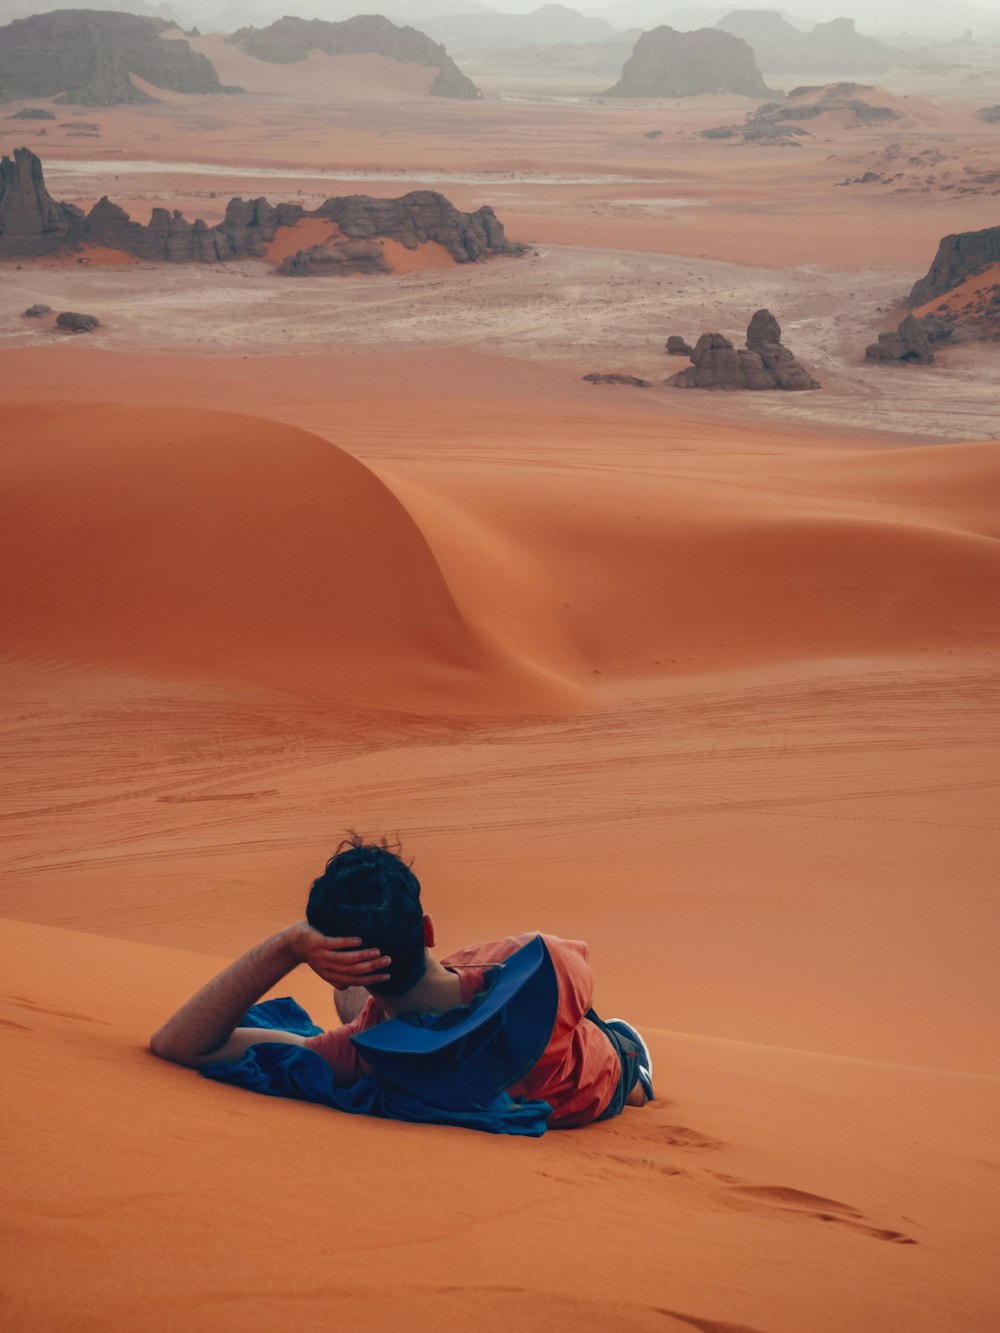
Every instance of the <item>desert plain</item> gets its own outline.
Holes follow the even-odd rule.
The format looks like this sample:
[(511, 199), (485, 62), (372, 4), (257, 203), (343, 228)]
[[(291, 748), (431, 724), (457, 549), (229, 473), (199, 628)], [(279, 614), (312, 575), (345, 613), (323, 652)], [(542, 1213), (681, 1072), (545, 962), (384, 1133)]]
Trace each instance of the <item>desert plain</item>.
[[(155, 204), (218, 223), (231, 194), (317, 204), (328, 195), (438, 189), (462, 210), (490, 204), (528, 255), (456, 267), (432, 250), (398, 255), (390, 276), (283, 279), (268, 260), (166, 266), (103, 253), (0, 264), (0, 529), (4, 1135), (2, 1320), (8, 1330), (428, 1328), (457, 1317), (483, 1330), (688, 1329), (711, 1333), (986, 1333), (998, 1326), (997, 866), (1000, 849), (1000, 404), (997, 343), (945, 347), (932, 367), (864, 363), (864, 346), (890, 326), (944, 234), (997, 225), (1000, 196), (987, 179), (1000, 137), (972, 108), (1000, 98), (1000, 76), (896, 74), (879, 88), (906, 115), (891, 125), (824, 124), (795, 151), (700, 139), (697, 131), (743, 118), (745, 98), (609, 102), (578, 86), (489, 86), (476, 104), (425, 98), (419, 68), (402, 90), (372, 58), (319, 57), (236, 98), (159, 94), (156, 105), (70, 111), (44, 130), (0, 119), (0, 149), (33, 148), (54, 197), (88, 207), (106, 193), (144, 222)], [(337, 1115), (212, 1084), (148, 1054), (148, 1034), (230, 958), (301, 914), (307, 886), (346, 829), (399, 836), (421, 879), (443, 950), (531, 928), (589, 941), (600, 1010), (625, 1015), (649, 1036), (657, 1100), (606, 1124), (527, 1141)], [(823, 388), (806, 394), (683, 392), (665, 387), (667, 335), (740, 330), (765, 305)], [(32, 301), (99, 315), (101, 329), (77, 338), (20, 318)], [(330, 994), (301, 968), (282, 989), (332, 1025)], [(895, 187), (847, 186), (893, 145), (906, 165)], [(591, 370), (648, 377), (650, 389), (584, 383)], [(252, 84), (238, 52), (223, 80)]]

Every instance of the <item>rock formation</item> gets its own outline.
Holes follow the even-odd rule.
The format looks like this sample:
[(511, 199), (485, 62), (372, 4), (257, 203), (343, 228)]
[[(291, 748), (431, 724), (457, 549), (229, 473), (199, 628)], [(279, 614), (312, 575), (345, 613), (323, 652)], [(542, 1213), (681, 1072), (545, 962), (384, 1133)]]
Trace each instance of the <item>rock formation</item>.
[(183, 40), (162, 40), (160, 34), (172, 26), (165, 21), (122, 13), (91, 10), (59, 10), (11, 22), (0, 30), (0, 102), (20, 97), (59, 95), (60, 102), (92, 105), (150, 102), (151, 98), (130, 81), (133, 74), (158, 87), (182, 93), (219, 93), (235, 90), (223, 88), (212, 63)]
[(361, 195), (333, 198), (325, 201), (315, 213), (333, 221), (344, 236), (356, 240), (383, 237), (394, 239), (411, 249), (426, 241), (434, 241), (445, 247), (457, 263), (475, 262), (494, 254), (523, 254), (526, 247), (508, 242), (503, 229), (492, 208), (484, 206), (472, 213), (459, 212), (443, 195), (433, 191), (412, 191), (399, 199), (376, 199)]
[(34, 257), (49, 254), (76, 244), (82, 239), (85, 227), (84, 213), (73, 205), (56, 203), (46, 191), (41, 161), (26, 148), (15, 150), (13, 159), (5, 156), (0, 160), (0, 257)]
[(808, 71), (814, 73), (861, 74), (883, 69), (892, 64), (897, 52), (875, 39), (857, 33), (852, 18), (837, 18), (825, 23), (817, 23), (810, 32), (801, 32), (776, 11), (747, 9), (733, 11), (715, 24), (718, 29), (741, 38), (751, 46), (760, 69), (769, 73)]
[(691, 355), (693, 366), (668, 378), (664, 383), (675, 388), (697, 388), (719, 390), (774, 390), (801, 391), (821, 387), (796, 360), (792, 353), (780, 341), (781, 331), (776, 319), (766, 310), (758, 310), (748, 326), (746, 348), (736, 349), (729, 339), (719, 333), (705, 333), (699, 340)]
[(53, 313), (51, 306), (43, 303), (36, 303), (23, 311), (23, 317), (28, 318), (43, 318)]
[(895, 331), (880, 333), (877, 341), (866, 349), (866, 359), (876, 361), (899, 361), (927, 365), (934, 361), (933, 344), (949, 339), (956, 342), (1000, 339), (1000, 227), (944, 236), (928, 274), (914, 285), (905, 304), (919, 313), (906, 316)]
[(682, 356), (690, 358), (693, 349), (688, 343), (685, 338), (679, 335), (672, 335), (668, 337), (665, 346), (666, 350), (669, 355), (673, 355)]
[(94, 316), (77, 312), (63, 312), (58, 315), (55, 322), (57, 327), (75, 334), (88, 333), (101, 326), (100, 320)]
[(810, 132), (802, 126), (829, 113), (850, 128), (892, 122), (900, 119), (900, 113), (891, 106), (867, 99), (863, 94), (874, 94), (884, 100), (890, 100), (886, 94), (870, 85), (843, 82), (834, 84), (802, 86), (791, 90), (782, 102), (769, 102), (747, 113), (743, 126), (724, 126), (701, 131), (701, 137), (712, 139), (737, 137), (743, 142), (767, 146), (798, 147), (797, 138), (808, 137)]
[(651, 382), (636, 376), (620, 373), (607, 373), (591, 372), (582, 377), (584, 381), (594, 384), (607, 384), (646, 388), (651, 387)]
[(479, 99), (481, 93), (456, 65), (443, 46), (415, 28), (397, 25), (381, 15), (357, 15), (341, 22), (284, 17), (264, 28), (244, 27), (226, 39), (257, 59), (284, 64), (296, 63), (306, 58), (311, 49), (331, 55), (377, 54), (403, 62), (436, 68), (438, 72), (429, 90), (432, 95), (469, 100)]
[(125, 210), (104, 196), (86, 215), (74, 206), (53, 202), (45, 187), (41, 161), (27, 149), (18, 149), (13, 157), (0, 160), (0, 257), (25, 257), (52, 253), (88, 243), (122, 251), (150, 261), (215, 263), (238, 257), (261, 257), (282, 227), (292, 227), (304, 217), (324, 219), (335, 225), (338, 234), (328, 244), (310, 247), (285, 260), (278, 271), (287, 275), (389, 271), (379, 241), (393, 239), (411, 250), (428, 240), (443, 246), (457, 263), (472, 263), (495, 255), (522, 256), (527, 247), (509, 242), (494, 211), (486, 205), (471, 213), (462, 212), (436, 191), (413, 191), (398, 199), (378, 199), (361, 195), (329, 198), (315, 210), (305, 210), (301, 205), (235, 198), (229, 202), (223, 221), (212, 228), (202, 220), (188, 221), (180, 212), (154, 207), (149, 225), (133, 221)]
[(951, 328), (942, 321), (919, 319), (912, 314), (903, 319), (895, 332), (879, 333), (877, 342), (866, 349), (866, 358), (875, 361), (897, 361), (928, 365), (935, 361), (931, 342), (940, 341), (950, 336)]
[(742, 39), (714, 29), (702, 29), (681, 33), (665, 25), (640, 35), (632, 54), (623, 67), (620, 80), (606, 95), (627, 98), (651, 97), (666, 98), (686, 97), (704, 93), (728, 93), (763, 99), (774, 95), (763, 80), (749, 45)]
[(947, 235), (940, 241), (937, 253), (926, 276), (913, 286), (906, 303), (911, 309), (925, 304), (943, 295), (969, 278), (1000, 262), (1000, 225), (978, 231)]
[(55, 114), (47, 109), (30, 107), (26, 107), (21, 109), (7, 118), (13, 120), (48, 121), (55, 121), (57, 118)]

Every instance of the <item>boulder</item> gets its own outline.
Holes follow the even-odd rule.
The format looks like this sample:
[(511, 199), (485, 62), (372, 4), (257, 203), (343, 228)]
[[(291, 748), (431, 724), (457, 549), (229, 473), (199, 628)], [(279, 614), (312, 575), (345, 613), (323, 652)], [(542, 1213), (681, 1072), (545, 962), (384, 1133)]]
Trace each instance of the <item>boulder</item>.
[(482, 93), (459, 69), (442, 45), (413, 27), (399, 25), (378, 14), (355, 15), (341, 22), (285, 16), (263, 28), (244, 27), (225, 39), (257, 59), (278, 63), (297, 63), (305, 59), (311, 50), (333, 55), (358, 54), (377, 54), (405, 63), (423, 65), (438, 70), (430, 89), (431, 95), (467, 100), (480, 99)]
[(594, 384), (610, 384), (644, 388), (651, 387), (650, 381), (631, 375), (619, 373), (605, 373), (591, 372), (582, 377), (584, 381)]
[(749, 349), (756, 349), (763, 344), (781, 344), (781, 331), (780, 326), (774, 316), (766, 309), (759, 309), (752, 317), (747, 330), (746, 344)]
[(57, 96), (60, 102), (96, 106), (120, 103), (147, 103), (154, 100), (131, 83), (132, 74), (158, 87), (181, 93), (221, 93), (225, 91), (209, 58), (195, 52), (185, 40), (163, 40), (161, 34), (171, 27), (167, 21), (124, 13), (82, 9), (61, 9), (14, 21), (0, 29), (0, 101), (20, 97)]
[(58, 327), (74, 334), (88, 333), (101, 326), (100, 320), (94, 316), (77, 312), (63, 312), (58, 315), (55, 322)]
[(691, 357), (693, 350), (684, 337), (677, 335), (670, 335), (667, 340), (665, 346), (667, 353), (671, 355)]
[(798, 362), (790, 350), (782, 344), (762, 344), (757, 349), (765, 371), (773, 381), (773, 388), (789, 391), (817, 390), (821, 386)]
[(56, 203), (47, 192), (40, 160), (26, 148), (14, 149), (13, 158), (5, 156), (0, 160), (0, 257), (33, 257), (49, 254), (76, 243), (83, 236), (84, 218), (82, 211), (71, 205)]
[(24, 310), (23, 317), (36, 319), (43, 318), (53, 313), (52, 307), (43, 303), (36, 303)]
[(630, 57), (625, 63), (618, 83), (607, 92), (607, 96), (629, 98), (651, 97), (666, 98), (684, 97), (702, 94), (737, 94), (757, 98), (766, 98), (772, 95), (762, 78), (750, 46), (740, 38), (725, 32), (707, 28), (682, 33), (664, 24), (641, 34)]
[(877, 342), (866, 349), (866, 359), (874, 361), (895, 361), (927, 365), (932, 364), (935, 360), (932, 344), (950, 338), (954, 327), (954, 320), (946, 320), (928, 316), (921, 318), (909, 314), (901, 322), (896, 331), (880, 333)]

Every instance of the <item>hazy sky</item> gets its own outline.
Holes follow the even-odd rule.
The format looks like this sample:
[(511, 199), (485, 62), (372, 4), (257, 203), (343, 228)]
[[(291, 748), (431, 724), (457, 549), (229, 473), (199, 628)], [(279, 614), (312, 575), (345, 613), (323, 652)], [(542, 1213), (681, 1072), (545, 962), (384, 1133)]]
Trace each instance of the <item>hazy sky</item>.
[[(945, 39), (956, 38), (969, 29), (976, 38), (1000, 40), (1000, 0), (893, 0), (793, 0), (785, 6), (742, 0), (641, 0), (578, 0), (571, 6), (584, 13), (604, 17), (617, 28), (650, 28), (676, 19), (676, 27), (710, 26), (733, 9), (776, 9), (805, 24), (843, 16), (853, 18), (860, 32), (881, 36), (904, 32)], [(542, 0), (315, 0), (138, 0), (52, 0), (0, 0), (0, 14), (5, 18), (41, 10), (68, 7), (114, 8), (149, 13), (169, 11), (185, 22), (195, 22), (207, 30), (268, 22), (287, 13), (319, 18), (341, 19), (357, 13), (382, 13), (401, 21), (483, 10), (524, 14), (539, 8)]]

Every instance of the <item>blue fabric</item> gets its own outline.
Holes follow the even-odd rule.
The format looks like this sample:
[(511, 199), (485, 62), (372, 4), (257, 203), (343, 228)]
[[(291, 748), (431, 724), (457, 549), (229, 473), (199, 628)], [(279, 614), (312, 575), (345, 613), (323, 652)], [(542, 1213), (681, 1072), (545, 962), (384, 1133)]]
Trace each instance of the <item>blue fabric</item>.
[(405, 1013), (352, 1036), (351, 1040), (377, 1074), (390, 1084), (438, 1106), (458, 1107), (482, 1103), (514, 1085), (536, 1064), (550, 1039), (558, 1009), (558, 982), (550, 954), (541, 935), (537, 935), (490, 971), (488, 984), (469, 1003), (440, 1014)]
[(238, 1026), (262, 1029), (262, 1040), (249, 1047), (240, 1061), (203, 1066), (199, 1072), (206, 1077), (263, 1094), (313, 1102), (353, 1114), (364, 1114), (410, 1122), (443, 1124), (488, 1132), (537, 1137), (545, 1133), (551, 1108), (547, 1102), (512, 1099), (506, 1092), (483, 1101), (448, 1107), (435, 1105), (415, 1095), (390, 1086), (375, 1077), (365, 1078), (349, 1087), (336, 1087), (331, 1067), (318, 1054), (303, 1047), (266, 1039), (264, 1032), (277, 1029), (312, 1037), (323, 1032), (293, 999), (286, 997), (258, 1004), (246, 1013)]

